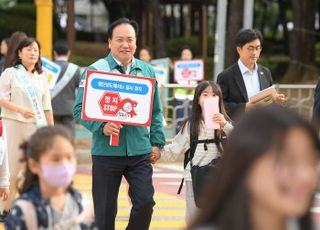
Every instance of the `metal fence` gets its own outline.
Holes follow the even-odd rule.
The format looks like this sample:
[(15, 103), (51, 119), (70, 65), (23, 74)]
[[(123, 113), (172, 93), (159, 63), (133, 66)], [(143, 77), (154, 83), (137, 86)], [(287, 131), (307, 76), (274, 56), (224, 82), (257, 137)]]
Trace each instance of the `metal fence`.
[[(187, 95), (191, 95), (196, 85), (189, 85), (169, 84), (165, 84), (160, 86), (160, 94), (163, 107), (164, 115), (167, 125), (165, 126), (167, 138), (171, 138), (175, 136), (176, 132), (179, 128), (179, 125), (188, 117), (188, 113), (190, 113), (191, 107), (191, 98)], [(297, 111), (306, 118), (310, 119), (312, 115), (312, 109), (314, 97), (314, 90), (316, 85), (312, 84), (274, 84), (278, 92), (285, 94), (286, 98), (285, 105)], [(183, 98), (176, 100), (174, 96), (178, 88), (182, 88), (185, 89), (185, 94)]]
[(306, 118), (309, 119), (312, 117), (312, 113), (314, 98), (314, 92), (316, 85), (314, 84), (296, 84), (298, 85), (292, 84), (275, 84), (276, 89), (280, 92), (284, 94), (285, 94), (287, 100), (286, 101), (286, 105), (291, 108), (295, 109), (297, 111)]

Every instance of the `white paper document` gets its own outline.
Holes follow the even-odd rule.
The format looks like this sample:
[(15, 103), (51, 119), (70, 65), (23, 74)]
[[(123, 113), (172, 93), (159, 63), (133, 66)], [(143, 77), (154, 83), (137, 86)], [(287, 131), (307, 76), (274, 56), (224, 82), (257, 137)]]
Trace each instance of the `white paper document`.
[(249, 100), (249, 102), (254, 104), (258, 103), (267, 104), (272, 103), (277, 94), (277, 92), (274, 86), (271, 86), (250, 97)]

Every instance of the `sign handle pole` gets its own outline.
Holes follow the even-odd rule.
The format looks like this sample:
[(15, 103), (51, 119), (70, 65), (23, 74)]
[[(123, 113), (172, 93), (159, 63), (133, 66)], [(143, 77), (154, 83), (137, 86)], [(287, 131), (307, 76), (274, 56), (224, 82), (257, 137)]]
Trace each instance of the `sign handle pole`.
[(111, 135), (110, 138), (110, 145), (113, 146), (119, 146), (119, 142), (120, 130), (120, 123), (116, 123), (115, 121), (116, 126), (117, 125), (119, 132), (119, 134), (117, 135)]

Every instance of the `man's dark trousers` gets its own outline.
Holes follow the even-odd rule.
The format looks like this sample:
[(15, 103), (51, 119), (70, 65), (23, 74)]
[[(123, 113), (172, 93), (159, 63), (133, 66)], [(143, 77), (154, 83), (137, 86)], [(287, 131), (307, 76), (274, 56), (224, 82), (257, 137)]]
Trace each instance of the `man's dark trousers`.
[(148, 230), (150, 224), (155, 203), (153, 198), (154, 190), (152, 183), (152, 176), (153, 170), (148, 155), (143, 155), (139, 156), (125, 157), (101, 156), (92, 156), (93, 166), (92, 172), (93, 176), (93, 184), (92, 189), (94, 205), (95, 217), (99, 230), (114, 230), (115, 226), (115, 220), (117, 212), (117, 203), (120, 184), (123, 175), (129, 184), (129, 195), (132, 202), (132, 207), (128, 225), (126, 229), (129, 230), (137, 229), (142, 230)]

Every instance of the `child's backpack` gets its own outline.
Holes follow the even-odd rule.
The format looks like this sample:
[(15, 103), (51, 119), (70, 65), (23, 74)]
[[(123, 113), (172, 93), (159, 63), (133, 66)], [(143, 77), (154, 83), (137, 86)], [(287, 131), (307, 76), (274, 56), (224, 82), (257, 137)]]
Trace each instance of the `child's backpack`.
[[(194, 165), (192, 164), (192, 160), (194, 156), (195, 151), (199, 143), (204, 143), (204, 150), (207, 151), (208, 149), (206, 144), (215, 143), (217, 139), (216, 134), (214, 139), (210, 139), (198, 140), (198, 137), (193, 137), (190, 133), (190, 148), (185, 152), (184, 163), (184, 170), (189, 162), (191, 162), (190, 163), (192, 182), (193, 191), (196, 205), (199, 207), (199, 199), (201, 192), (201, 190), (206, 180), (206, 178), (210, 173), (210, 171), (214, 170), (217, 166), (220, 158), (214, 159), (207, 165), (202, 166)], [(184, 180), (184, 178), (183, 178), (178, 189), (177, 194), (180, 194), (183, 186)], [(226, 136), (224, 135), (220, 141), (223, 146), (226, 140)], [(222, 148), (218, 146), (218, 150), (222, 153)]]

